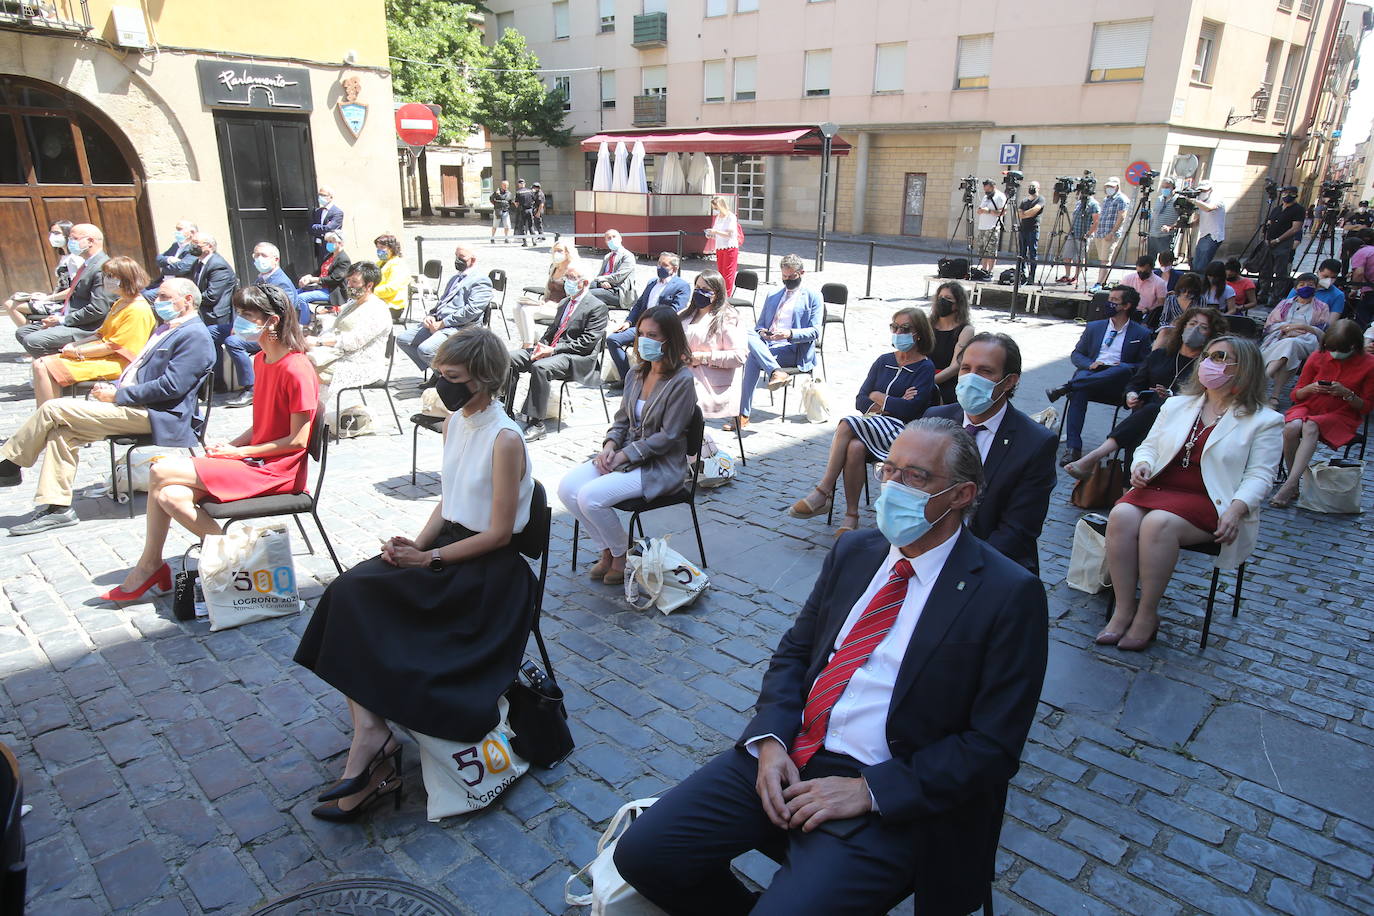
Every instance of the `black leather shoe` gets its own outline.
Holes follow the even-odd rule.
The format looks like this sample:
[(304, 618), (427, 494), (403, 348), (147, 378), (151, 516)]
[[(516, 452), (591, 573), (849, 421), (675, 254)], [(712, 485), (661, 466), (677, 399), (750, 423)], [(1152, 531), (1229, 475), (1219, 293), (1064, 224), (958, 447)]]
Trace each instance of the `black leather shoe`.
[(1062, 386), (1057, 388), (1049, 388), (1045, 389), (1045, 393), (1047, 400), (1051, 403), (1055, 402), (1066, 394), (1066, 389)]
[(1081, 459), (1082, 453), (1081, 449), (1065, 448), (1061, 454), (1059, 461), (1061, 467), (1070, 463), (1075, 462)]
[(228, 408), (232, 408), (252, 406), (254, 397), (252, 388), (245, 388), (235, 397), (226, 402), (224, 406)]
[[(16, 466), (11, 470), (6, 470), (0, 471), (0, 487), (12, 487), (19, 486), (22, 482), (22, 470)], [(5, 462), (5, 464), (10, 464), (10, 462)]]

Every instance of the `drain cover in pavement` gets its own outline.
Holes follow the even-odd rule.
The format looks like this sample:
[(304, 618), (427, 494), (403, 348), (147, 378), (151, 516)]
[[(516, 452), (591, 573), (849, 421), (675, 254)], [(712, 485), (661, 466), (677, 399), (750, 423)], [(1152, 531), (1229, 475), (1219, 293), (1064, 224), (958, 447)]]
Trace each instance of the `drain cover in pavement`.
[(384, 878), (363, 878), (332, 881), (303, 890), (268, 904), (253, 912), (253, 916), (370, 916), (461, 916), (452, 904), (425, 888), (406, 882)]

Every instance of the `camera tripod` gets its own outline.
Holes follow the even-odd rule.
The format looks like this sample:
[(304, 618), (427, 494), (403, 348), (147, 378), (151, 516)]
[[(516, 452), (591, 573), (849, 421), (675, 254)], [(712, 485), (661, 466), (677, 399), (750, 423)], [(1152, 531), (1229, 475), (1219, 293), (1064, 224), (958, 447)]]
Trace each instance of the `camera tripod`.
[[(1021, 250), (1019, 220), (1014, 220), (1013, 227), (1006, 233), (1013, 243), (1014, 259), (1015, 263), (1009, 311), (1005, 317), (999, 315), (996, 320), (1015, 322), (1020, 320), (1016, 315), (1024, 268), (1024, 258)], [(999, 252), (1001, 248), (1007, 212), (1018, 213), (1019, 193), (1019, 184), (1009, 181), (1004, 183), (1006, 202), (998, 216), (995, 229)], [(994, 254), (994, 267), (997, 260)]]
[[(1055, 266), (1064, 262), (1063, 251), (1073, 232), (1073, 217), (1067, 205), (1068, 195), (1055, 192), (1057, 208), (1056, 215), (1048, 243), (1044, 264), (1047, 269), (1054, 270)], [(1082, 284), (1082, 290), (1086, 290), (1086, 275), (1089, 240), (1085, 237), (1077, 240), (1079, 247), (1072, 263), (1064, 267), (1075, 272), (1076, 276), (1073, 286), (1076, 290)], [(1079, 201), (1074, 208), (1074, 212), (1088, 200), (1090, 196), (1079, 194)]]
[(1326, 258), (1337, 258), (1335, 241), (1336, 225), (1340, 212), (1339, 205), (1327, 200), (1320, 224), (1312, 234), (1300, 256), (1295, 260), (1293, 269), (1300, 271), (1314, 245), (1317, 247), (1312, 269), (1314, 273), (1323, 258), (1324, 249)]
[(1140, 187), (1140, 197), (1116, 244), (1110, 252), (1108, 268), (1113, 267), (1130, 236), (1132, 227), (1139, 223), (1137, 234), (1137, 257), (1146, 254), (1148, 250), (1148, 239), (1152, 216), (1150, 210), (1152, 187), (1142, 185)]
[(966, 246), (970, 254), (973, 254), (974, 224), (974, 194), (972, 189), (966, 189), (963, 194), (962, 207), (954, 225), (948, 245), (953, 248), (955, 238), (959, 236), (961, 224), (966, 226)]

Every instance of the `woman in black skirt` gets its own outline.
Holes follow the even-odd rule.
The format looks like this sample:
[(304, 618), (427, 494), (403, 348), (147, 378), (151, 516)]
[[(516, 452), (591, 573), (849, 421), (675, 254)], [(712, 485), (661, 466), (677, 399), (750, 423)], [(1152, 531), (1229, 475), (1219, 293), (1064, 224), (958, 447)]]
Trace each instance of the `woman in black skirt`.
[(400, 803), (401, 747), (388, 728), (387, 719), (425, 735), (456, 741), (479, 740), (499, 722), (498, 700), (515, 678), (532, 621), (535, 578), (512, 538), (527, 525), (534, 483), (521, 431), (495, 398), (506, 383), (510, 358), (501, 339), (485, 328), (467, 328), (445, 341), (435, 355), (436, 391), (453, 414), (445, 425), (441, 502), (415, 539), (397, 535), (383, 542), (381, 554), (346, 571), (323, 593), (294, 658), (347, 697), (355, 730), (341, 780), (321, 794), (313, 815), (330, 820), (353, 820), (370, 803), (388, 794)]
[(928, 357), (935, 343), (931, 322), (919, 308), (905, 308), (894, 312), (890, 326), (893, 351), (877, 357), (856, 397), (856, 406), (863, 414), (845, 417), (835, 430), (825, 471), (811, 492), (793, 504), (788, 513), (795, 518), (810, 518), (830, 513), (837, 481), (843, 476), (847, 511), (836, 536), (859, 527), (858, 498), (863, 488), (867, 462), (885, 460), (890, 446), (908, 423), (923, 416), (934, 395), (936, 368)]
[(1109, 457), (1120, 448), (1132, 453), (1149, 433), (1165, 399), (1178, 392), (1193, 372), (1195, 361), (1210, 341), (1229, 332), (1226, 319), (1216, 308), (1194, 306), (1183, 313), (1179, 321), (1161, 331), (1165, 338), (1164, 347), (1152, 350), (1128, 383), (1124, 403), (1131, 411), (1115, 427), (1101, 445), (1064, 467), (1065, 472), (1077, 479), (1086, 479), (1100, 460)]

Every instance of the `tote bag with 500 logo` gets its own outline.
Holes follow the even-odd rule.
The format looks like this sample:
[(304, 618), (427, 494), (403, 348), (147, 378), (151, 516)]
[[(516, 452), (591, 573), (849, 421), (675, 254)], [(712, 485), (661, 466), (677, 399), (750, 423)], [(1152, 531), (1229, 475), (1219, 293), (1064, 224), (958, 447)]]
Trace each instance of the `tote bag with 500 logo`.
[(302, 607), (295, 579), (289, 534), (284, 524), (261, 526), (239, 525), (224, 535), (207, 537), (202, 548), (199, 569), (202, 589), (208, 609), (212, 632), (295, 613)]

